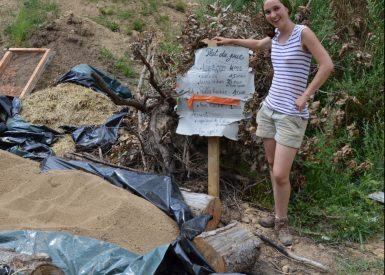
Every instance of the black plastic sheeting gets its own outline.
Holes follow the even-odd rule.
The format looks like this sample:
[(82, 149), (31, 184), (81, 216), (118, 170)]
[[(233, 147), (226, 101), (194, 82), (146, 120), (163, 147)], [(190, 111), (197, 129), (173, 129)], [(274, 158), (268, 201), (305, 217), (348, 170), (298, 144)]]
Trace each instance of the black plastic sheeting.
[(109, 118), (104, 125), (84, 126), (79, 127), (72, 133), (72, 137), (75, 143), (78, 150), (85, 151), (90, 151), (96, 148), (101, 148), (103, 152), (111, 148), (111, 146), (117, 142), (118, 138), (118, 131), (120, 127), (124, 117), (128, 114), (128, 109), (124, 107), (120, 112), (116, 113)]
[(32, 125), (23, 120), (19, 113), (21, 109), (21, 102), (19, 98), (13, 97), (0, 96), (0, 149), (9, 151), (23, 157), (41, 161), (40, 160), (55, 154), (50, 147), (57, 139), (58, 132), (43, 125)]
[[(159, 246), (143, 255), (138, 255), (116, 245), (87, 237), (73, 235), (61, 232), (52, 232), (23, 230), (17, 231), (0, 232), (0, 249), (11, 249), (16, 252), (30, 255), (40, 253), (47, 253), (51, 258), (53, 264), (62, 269), (65, 274), (72, 275), (120, 275), (149, 275), (153, 274), (160, 275), (174, 275), (195, 274), (199, 275), (214, 274), (211, 270), (200, 267), (196, 264), (190, 264), (190, 269), (186, 269), (186, 263), (182, 260), (189, 261), (187, 257), (192, 255), (190, 249), (194, 248), (189, 246), (188, 241), (176, 242), (172, 244)], [(13, 274), (8, 265), (0, 266), (0, 275), (8, 275)], [(177, 253), (185, 253), (187, 250), (186, 258), (181, 260)], [(239, 273), (225, 273), (228, 275), (242, 275)], [(194, 259), (198, 263), (201, 259)]]
[(60, 232), (30, 231), (12, 231), (8, 232), (0, 232), (0, 248), (7, 249), (15, 249), (16, 252), (27, 254), (47, 253), (51, 258), (53, 263), (64, 271), (65, 274), (82, 275), (91, 274), (96, 275), (119, 274), (134, 274), (142, 275), (155, 274), (158, 268), (163, 268), (163, 260), (170, 252), (169, 245), (160, 246), (142, 256), (138, 255), (113, 244), (86, 237), (72, 235)]
[[(6, 150), (25, 158), (29, 158), (34, 160), (41, 161), (47, 157), (56, 155), (50, 147), (59, 137), (60, 133), (44, 125), (33, 125), (26, 122), (19, 114), (22, 105), (20, 99), (16, 97), (15, 98), (3, 96), (0, 96), (0, 149)], [(81, 151), (90, 151), (100, 147), (104, 151), (110, 149), (112, 145), (116, 143), (118, 139), (118, 132), (124, 117), (128, 114), (128, 108), (123, 108), (122, 110), (114, 114), (107, 120), (105, 124), (99, 125), (89, 125), (77, 127), (67, 126), (62, 127), (66, 132), (71, 133), (77, 149)]]
[[(117, 246), (88, 238), (75, 236), (56, 232), (28, 231), (19, 231), (0, 233), (0, 247), (16, 249), (19, 253), (29, 253), (46, 252), (54, 259), (54, 263), (66, 270), (66, 274), (136, 274), (141, 275), (156, 274), (205, 275), (213, 273), (212, 269), (190, 240), (205, 230), (208, 221), (212, 218), (209, 214), (193, 218), (190, 210), (184, 201), (179, 189), (172, 181), (170, 177), (153, 174), (133, 172), (128, 170), (78, 161), (69, 161), (53, 156), (53, 152), (48, 145), (54, 143), (59, 133), (45, 126), (32, 125), (24, 121), (18, 114), (21, 108), (21, 101), (17, 98), (0, 96), (0, 148), (25, 157), (41, 161), (41, 171), (73, 169), (82, 170), (99, 176), (114, 184), (142, 197), (152, 203), (175, 220), (181, 229), (181, 233), (175, 241), (168, 246), (161, 246), (142, 256), (137, 255)], [(87, 126), (76, 128), (68, 126), (66, 130), (70, 131), (79, 148), (86, 150), (99, 147), (105, 150), (117, 141), (119, 127), (123, 118), (127, 113), (127, 108), (109, 118), (105, 125)], [(0, 272), (8, 272), (6, 266), (0, 266)]]
[(122, 98), (131, 98), (132, 96), (131, 92), (128, 87), (124, 86), (117, 80), (112, 76), (106, 73), (87, 64), (79, 64), (71, 69), (71, 70), (59, 78), (56, 84), (68, 82), (78, 84), (92, 89), (99, 92), (102, 92), (102, 90), (92, 77), (90, 73), (94, 72), (102, 78), (109, 88)]
[(172, 259), (164, 258), (165, 263), (159, 270), (160, 274), (172, 274), (171, 271), (176, 269), (178, 274), (193, 274), (202, 275), (209, 274), (213, 272), (209, 265), (196, 249), (190, 240), (204, 231), (209, 220), (212, 218), (211, 215), (203, 215), (193, 218), (190, 209), (184, 201), (183, 197), (179, 189), (172, 181), (170, 177), (154, 174), (134, 172), (124, 169), (80, 161), (66, 160), (56, 157), (50, 157), (41, 162), (41, 172), (46, 172), (52, 170), (65, 170), (69, 169), (80, 170), (97, 175), (117, 186), (128, 190), (140, 196), (149, 201), (175, 220), (179, 226), (181, 230), (180, 236), (170, 245)]

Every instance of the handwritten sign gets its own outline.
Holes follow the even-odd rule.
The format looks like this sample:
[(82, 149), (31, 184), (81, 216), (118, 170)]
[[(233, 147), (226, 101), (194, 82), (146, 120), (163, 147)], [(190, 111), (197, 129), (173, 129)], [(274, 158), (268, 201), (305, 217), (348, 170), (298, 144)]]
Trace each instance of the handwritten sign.
[[(252, 97), (254, 90), (254, 75), (249, 67), (249, 50), (241, 47), (227, 46), (225, 47), (216, 47), (199, 49), (195, 55), (195, 63), (189, 71), (183, 76), (177, 77), (177, 92), (180, 96), (178, 102), (178, 113), (180, 117), (176, 133), (184, 135), (192, 135), (197, 134), (203, 136), (224, 136), (233, 140), (237, 140), (238, 128), (239, 121), (249, 116), (244, 113), (244, 103)], [(199, 101), (193, 102), (192, 109), (188, 107), (188, 100), (194, 96), (206, 96), (226, 99), (231, 98), (240, 100), (240, 105), (225, 105), (220, 102), (216, 103), (212, 103)]]

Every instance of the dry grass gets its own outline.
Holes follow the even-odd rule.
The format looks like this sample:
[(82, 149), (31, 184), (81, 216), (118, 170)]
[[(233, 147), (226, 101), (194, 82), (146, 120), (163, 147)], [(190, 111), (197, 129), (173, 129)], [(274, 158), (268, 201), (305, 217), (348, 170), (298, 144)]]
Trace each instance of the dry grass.
[(33, 124), (43, 124), (56, 130), (60, 131), (59, 126), (64, 125), (73, 125), (73, 126), (102, 124), (109, 117), (120, 108), (114, 104), (108, 97), (100, 93), (95, 92), (88, 88), (73, 84), (65, 84), (38, 91), (23, 99), (23, 106), (21, 116), (27, 121)]
[(53, 144), (52, 149), (57, 156), (62, 156), (66, 153), (71, 152), (75, 152), (75, 144), (71, 136), (72, 135), (63, 135), (58, 141)]

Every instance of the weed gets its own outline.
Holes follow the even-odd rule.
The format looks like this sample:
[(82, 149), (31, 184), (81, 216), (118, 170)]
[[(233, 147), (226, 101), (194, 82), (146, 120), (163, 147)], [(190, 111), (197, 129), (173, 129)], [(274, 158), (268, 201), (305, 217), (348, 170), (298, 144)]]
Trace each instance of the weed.
[(118, 10), (117, 16), (125, 20), (131, 19), (134, 15), (134, 11), (130, 9), (125, 10), (119, 11)]
[(174, 41), (167, 39), (161, 43), (160, 46), (161, 51), (165, 52), (171, 55), (177, 55), (181, 53), (182, 51), (182, 49), (180, 45)]
[(99, 16), (91, 18), (92, 19), (97, 23), (109, 29), (114, 32), (119, 32), (120, 28), (118, 24), (116, 22), (112, 21), (105, 16), (101, 15), (102, 16)]
[(339, 258), (340, 259), (337, 259), (338, 268), (338, 272), (337, 274), (343, 275), (347, 274), (350, 275), (363, 274), (367, 272), (371, 274), (379, 274), (383, 272), (384, 266), (384, 262), (381, 260), (372, 261), (365, 259), (360, 258), (358, 259), (351, 259), (347, 260)]
[(43, 23), (47, 17), (48, 14), (50, 13), (57, 16), (59, 11), (58, 6), (56, 3), (46, 1), (42, 0), (30, 0), (25, 2), (23, 7), (19, 11), (16, 17), (15, 22), (8, 26), (5, 30), (6, 34), (8, 34), (13, 42), (17, 45), (21, 45), (38, 25)]
[(132, 27), (128, 25), (124, 25), (122, 28), (122, 32), (127, 35), (131, 35), (133, 32)]
[(364, 145), (362, 149), (362, 154), (360, 154), (363, 158), (368, 160), (374, 165), (373, 170), (378, 173), (378, 180), (384, 179), (384, 165), (383, 167), (384, 161), (384, 123), (383, 119), (378, 115), (373, 121), (374, 123), (365, 122), (363, 129), (364, 132), (363, 137), (363, 143)]
[(101, 15), (106, 16), (110, 16), (115, 14), (116, 13), (114, 9), (110, 7), (103, 7), (99, 8), (99, 11)]
[[(383, 224), (383, 215), (381, 215), (381, 207), (366, 196), (374, 191), (378, 191), (381, 186), (381, 181), (370, 172), (363, 175), (358, 174), (354, 171), (348, 168), (343, 164), (336, 164), (334, 161), (335, 154), (344, 142), (349, 142), (351, 137), (342, 135), (331, 138), (326, 137), (321, 132), (316, 135), (318, 140), (317, 151), (312, 162), (309, 161), (304, 163), (307, 180), (306, 184), (301, 191), (293, 195), (292, 200), (293, 204), (290, 213), (298, 229), (304, 230), (318, 234), (319, 239), (327, 241), (336, 242), (347, 240), (354, 241), (367, 240), (372, 234), (381, 230), (381, 224)], [(355, 158), (365, 158), (360, 151), (355, 151)], [(373, 147), (376, 148), (380, 147), (381, 139), (379, 139)], [(373, 151), (369, 147), (368, 151)]]
[[(255, 4), (256, 1), (252, 0), (222, 0), (221, 3), (222, 6), (226, 6), (231, 5), (232, 8), (236, 11), (241, 11), (251, 6), (255, 6), (256, 2)], [(215, 0), (200, 0), (201, 4), (205, 5), (210, 4), (212, 4), (217, 1)]]
[(132, 67), (132, 63), (130, 59), (127, 55), (117, 59), (114, 64), (115, 69), (121, 72), (124, 76), (128, 78), (132, 78), (135, 74), (135, 73)]
[(185, 13), (187, 8), (187, 7), (186, 3), (182, 1), (179, 1), (175, 3), (175, 8), (177, 11)]
[(201, 6), (199, 7), (195, 10), (195, 16), (197, 20), (200, 24), (203, 24), (205, 20), (204, 14), (205, 16), (205, 8)]
[(113, 54), (106, 48), (104, 47), (100, 49), (99, 54), (102, 59), (107, 60), (113, 60), (114, 58)]
[(170, 19), (168, 15), (160, 15), (158, 21), (160, 22), (158, 23), (164, 24), (168, 24), (170, 21)]
[(141, 15), (144, 16), (148, 16), (158, 11), (158, 4), (157, 0), (141, 0)]
[(135, 19), (133, 22), (133, 29), (139, 32), (141, 32), (145, 29), (144, 28), (145, 23), (140, 19)]
[(125, 54), (124, 56), (118, 58), (113, 55), (109, 50), (104, 47), (100, 49), (99, 55), (103, 60), (109, 64), (115, 72), (118, 72), (124, 75), (125, 77), (130, 78), (134, 77), (135, 75), (134, 69), (132, 68), (132, 64), (131, 60), (128, 55), (129, 54)]

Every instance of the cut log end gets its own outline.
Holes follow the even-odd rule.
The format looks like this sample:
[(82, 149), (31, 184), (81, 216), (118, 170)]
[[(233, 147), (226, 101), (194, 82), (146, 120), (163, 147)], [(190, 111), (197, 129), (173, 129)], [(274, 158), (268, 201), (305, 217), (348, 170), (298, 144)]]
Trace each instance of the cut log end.
[(35, 268), (30, 274), (33, 275), (65, 275), (65, 273), (60, 269), (56, 266), (52, 264), (48, 263), (43, 263), (36, 267)]
[(208, 223), (206, 229), (208, 231), (213, 230), (217, 228), (220, 221), (221, 215), (221, 207), (222, 207), (220, 199), (206, 194), (200, 193), (187, 192), (182, 190), (181, 192), (184, 199), (186, 203), (190, 208), (194, 216), (197, 216), (207, 214), (214, 216)]
[(193, 241), (197, 248), (202, 254), (213, 269), (218, 273), (231, 272), (250, 272), (252, 268), (259, 256), (260, 250), (259, 252), (260, 245), (262, 241), (247, 229), (238, 223), (234, 223), (224, 227), (212, 231), (204, 232), (196, 237)]
[(219, 223), (221, 218), (221, 202), (219, 198), (213, 198), (210, 202), (205, 209), (202, 210), (202, 214), (208, 214), (213, 216), (213, 217), (208, 223), (206, 229), (208, 231), (217, 229)]

